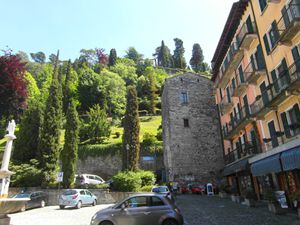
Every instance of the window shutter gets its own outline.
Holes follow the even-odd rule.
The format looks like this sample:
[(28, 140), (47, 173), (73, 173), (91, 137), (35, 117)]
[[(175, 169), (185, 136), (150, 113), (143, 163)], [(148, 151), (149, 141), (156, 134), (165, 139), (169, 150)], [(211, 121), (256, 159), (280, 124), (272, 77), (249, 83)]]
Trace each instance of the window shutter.
[(284, 129), (284, 130), (286, 137), (290, 137), (291, 135), (289, 125), (287, 119), (286, 114), (284, 111), (282, 114), (281, 112), (281, 117)]
[(293, 109), (296, 115), (297, 122), (300, 123), (300, 112), (298, 104), (295, 104), (293, 107)]
[(258, 67), (259, 70), (262, 69), (266, 68), (265, 67), (265, 61), (264, 59), (261, 45), (258, 45), (257, 47), (256, 56)]
[(270, 52), (270, 47), (268, 41), (268, 40), (266, 33), (263, 37), (264, 42), (267, 54), (271, 53)]
[(277, 24), (275, 20), (272, 22), (272, 29), (274, 36), (275, 39), (273, 45), (273, 47), (275, 43), (279, 40), (279, 35), (280, 37), (279, 32), (277, 26)]

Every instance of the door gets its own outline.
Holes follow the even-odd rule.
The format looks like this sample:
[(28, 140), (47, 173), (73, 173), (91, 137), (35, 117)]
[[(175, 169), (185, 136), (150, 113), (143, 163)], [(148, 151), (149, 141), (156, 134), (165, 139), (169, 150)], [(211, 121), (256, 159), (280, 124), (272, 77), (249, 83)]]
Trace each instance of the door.
[(266, 86), (265, 82), (263, 82), (260, 86), (261, 96), (262, 94), (262, 100), (265, 107), (269, 102), (269, 99)]
[(253, 25), (251, 19), (251, 18), (249, 15), (246, 21), (246, 22), (248, 33), (254, 33)]
[(92, 204), (94, 200), (93, 197), (92, 193), (88, 191), (85, 191), (86, 204)]
[(147, 225), (153, 225), (151, 218), (151, 213), (148, 204), (149, 201), (147, 196), (137, 196), (135, 197), (129, 198), (128, 200), (124, 201), (125, 209), (120, 208), (115, 214), (114, 212), (114, 219), (116, 222), (116, 224), (133, 225), (142, 225), (140, 224)]
[(277, 147), (278, 145), (278, 141), (277, 137), (276, 132), (274, 121), (272, 121), (268, 123), (268, 126), (271, 140), (272, 146), (273, 147)]
[[(150, 203), (150, 215), (149, 213), (151, 220), (151, 224), (159, 224), (160, 218), (162, 218), (162, 216), (167, 215), (169, 211), (171, 211), (169, 206), (164, 203), (159, 197), (153, 196), (149, 198), (151, 199)], [(143, 224), (142, 222), (141, 224)]]
[(245, 111), (244, 109), (245, 115), (243, 116), (249, 117), (250, 115), (249, 107), (248, 102), (247, 95), (246, 94), (243, 98), (244, 106)]

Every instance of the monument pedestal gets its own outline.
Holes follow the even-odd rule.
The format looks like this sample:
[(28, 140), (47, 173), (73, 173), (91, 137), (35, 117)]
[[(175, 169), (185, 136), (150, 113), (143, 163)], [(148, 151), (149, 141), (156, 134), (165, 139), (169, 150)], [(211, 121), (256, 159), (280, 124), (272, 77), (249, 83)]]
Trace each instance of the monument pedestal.
[(10, 217), (9, 217), (5, 214), (0, 214), (0, 225), (10, 225)]

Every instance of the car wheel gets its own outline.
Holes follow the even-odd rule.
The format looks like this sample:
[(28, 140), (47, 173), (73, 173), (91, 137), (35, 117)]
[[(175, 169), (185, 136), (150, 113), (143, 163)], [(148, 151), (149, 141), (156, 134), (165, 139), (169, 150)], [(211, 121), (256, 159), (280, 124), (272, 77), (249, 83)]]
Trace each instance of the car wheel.
[(95, 199), (92, 204), (92, 206), (96, 206), (97, 205), (97, 201)]
[(77, 209), (80, 209), (82, 204), (81, 201), (79, 201), (76, 206)]
[(109, 221), (105, 221), (101, 223), (99, 224), (101, 225), (115, 225)]
[(59, 207), (60, 209), (64, 209), (66, 207), (64, 205), (60, 205)]
[(163, 225), (178, 225), (177, 221), (170, 219), (166, 220), (163, 222)]
[(44, 208), (46, 204), (44, 200), (41, 200), (40, 205), (41, 208)]

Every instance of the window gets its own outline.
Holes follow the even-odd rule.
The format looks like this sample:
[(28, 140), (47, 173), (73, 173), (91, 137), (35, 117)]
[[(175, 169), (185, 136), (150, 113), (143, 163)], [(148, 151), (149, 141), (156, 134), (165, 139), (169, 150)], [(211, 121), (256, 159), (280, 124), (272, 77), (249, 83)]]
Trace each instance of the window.
[(184, 125), (184, 127), (189, 127), (189, 120), (187, 119), (183, 119)]
[(188, 99), (187, 92), (181, 92), (180, 100), (182, 104), (187, 104), (188, 103)]
[(156, 197), (151, 197), (151, 206), (160, 206), (164, 205), (164, 203), (160, 198)]
[(279, 34), (276, 21), (274, 20), (272, 23), (271, 28), (269, 30), (263, 37), (264, 42), (267, 53), (268, 54), (270, 53), (275, 46), (277, 42), (279, 39)]
[(125, 206), (129, 208), (143, 207), (147, 206), (147, 197), (143, 196), (139, 196), (141, 197), (135, 197), (131, 198), (125, 202)]
[(274, 88), (276, 93), (278, 93), (286, 87), (287, 83), (289, 83), (289, 76), (287, 73), (288, 69), (287, 64), (285, 58), (281, 61), (281, 63), (277, 68), (272, 71), (271, 70), (271, 75)]
[(286, 112), (281, 113), (281, 119), (283, 124), (284, 130), (284, 132), (287, 138), (294, 136), (300, 133), (300, 113), (298, 104), (295, 104), (292, 108)]
[(267, 4), (266, 0), (259, 0), (259, 3), (261, 12), (263, 12), (267, 5)]

